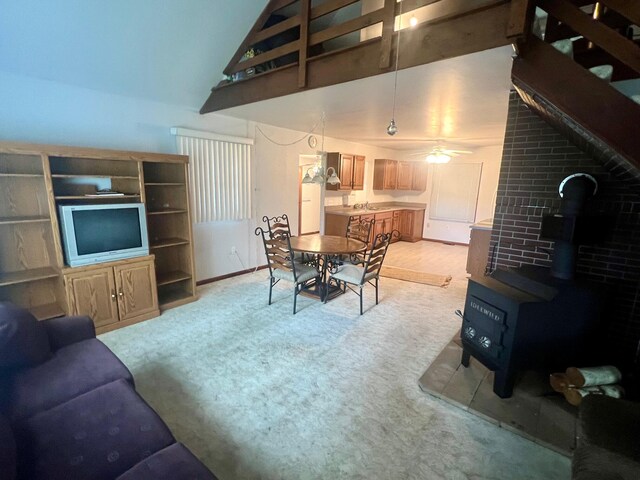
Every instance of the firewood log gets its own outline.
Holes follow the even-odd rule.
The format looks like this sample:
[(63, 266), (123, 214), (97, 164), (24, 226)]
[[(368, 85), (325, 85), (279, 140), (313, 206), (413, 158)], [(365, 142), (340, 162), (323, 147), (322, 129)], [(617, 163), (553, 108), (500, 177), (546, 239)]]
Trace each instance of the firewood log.
[(584, 397), (590, 394), (597, 394), (604, 395), (615, 398), (621, 398), (624, 394), (624, 389), (618, 385), (601, 385), (597, 386), (591, 386), (580, 388), (569, 387), (564, 393), (565, 398), (571, 405), (578, 406), (580, 405)]
[(600, 366), (602, 367), (580, 368), (571, 367), (566, 369), (566, 374), (569, 384), (579, 387), (614, 384), (620, 381), (622, 377), (621, 372), (614, 366)]
[(572, 386), (567, 378), (566, 373), (552, 373), (550, 376), (550, 384), (553, 390), (560, 393), (564, 393), (568, 388)]

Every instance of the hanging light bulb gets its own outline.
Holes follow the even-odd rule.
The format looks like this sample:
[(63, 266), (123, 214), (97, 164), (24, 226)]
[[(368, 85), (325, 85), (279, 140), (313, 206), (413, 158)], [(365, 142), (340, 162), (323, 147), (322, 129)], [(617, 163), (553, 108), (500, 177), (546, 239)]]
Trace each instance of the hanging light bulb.
[(418, 23), (418, 19), (417, 19), (414, 14), (410, 19), (410, 23), (409, 21), (411, 27), (415, 27)]
[(394, 119), (393, 118), (390, 122), (390, 123), (387, 128), (387, 134), (391, 136), (395, 135), (396, 134), (398, 130)]

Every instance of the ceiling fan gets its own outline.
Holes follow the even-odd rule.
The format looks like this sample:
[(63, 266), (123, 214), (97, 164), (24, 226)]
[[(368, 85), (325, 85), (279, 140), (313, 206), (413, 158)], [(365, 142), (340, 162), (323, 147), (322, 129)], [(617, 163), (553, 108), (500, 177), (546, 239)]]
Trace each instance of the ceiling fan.
[(417, 152), (409, 155), (412, 156), (426, 156), (426, 161), (429, 163), (447, 163), (454, 157), (464, 154), (471, 154), (474, 152), (467, 150), (462, 150), (448, 149), (441, 145), (436, 145), (430, 151)]

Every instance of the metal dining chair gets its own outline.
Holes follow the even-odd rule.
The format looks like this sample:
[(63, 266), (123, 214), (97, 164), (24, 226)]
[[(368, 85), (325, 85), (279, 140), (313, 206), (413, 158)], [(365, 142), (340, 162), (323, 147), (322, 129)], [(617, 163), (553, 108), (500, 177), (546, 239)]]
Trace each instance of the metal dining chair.
[[(283, 214), (279, 216), (269, 217), (265, 215), (262, 219), (267, 225), (269, 236), (273, 238), (285, 234), (292, 237), (289, 220), (287, 214)], [(301, 252), (294, 252), (294, 258), (297, 263), (311, 263), (311, 258), (307, 255)]]
[[(358, 216), (350, 216), (348, 221), (345, 235), (347, 238), (351, 238), (359, 240), (363, 242), (367, 245), (371, 245), (371, 233), (375, 224), (375, 218), (367, 219), (362, 219)], [(350, 254), (349, 258), (341, 259), (344, 263), (359, 264), (364, 263), (365, 257), (365, 252)]]
[[(363, 288), (368, 283), (375, 287), (376, 299), (376, 306), (379, 302), (379, 274), (388, 248), (392, 237), (392, 232), (388, 233), (381, 233), (376, 236), (370, 249), (367, 253), (365, 259), (362, 264), (345, 264), (337, 268), (337, 271), (330, 273), (330, 278), (339, 282), (343, 287), (343, 292), (348, 288), (360, 297), (360, 315), (363, 315)], [(358, 287), (358, 291), (350, 286), (351, 285)]]
[(272, 291), (275, 284), (282, 280), (290, 282), (294, 284), (294, 291), (293, 314), (296, 314), (297, 296), (301, 292), (303, 287), (312, 280), (319, 281), (320, 272), (314, 267), (293, 261), (294, 257), (290, 242), (290, 236), (286, 233), (281, 233), (274, 236), (267, 231), (260, 227), (257, 227), (254, 234), (262, 236), (264, 248), (270, 275), (269, 298), (268, 304), (271, 305), (272, 301)]
[(285, 214), (281, 214), (283, 215), (273, 217), (263, 216), (262, 220), (267, 224), (267, 228), (270, 235), (272, 237), (278, 236), (284, 234), (291, 236), (291, 231), (288, 216)]

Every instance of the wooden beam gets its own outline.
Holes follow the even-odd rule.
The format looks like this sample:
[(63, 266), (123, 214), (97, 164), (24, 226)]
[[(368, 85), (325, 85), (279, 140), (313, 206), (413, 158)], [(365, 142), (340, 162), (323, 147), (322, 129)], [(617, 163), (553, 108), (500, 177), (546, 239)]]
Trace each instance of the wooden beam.
[(319, 44), (331, 39), (350, 33), (383, 21), (385, 12), (383, 8), (364, 15), (312, 34), (310, 35), (309, 44), (311, 46)]
[(582, 35), (639, 73), (640, 73), (640, 48), (632, 41), (627, 39), (613, 30), (587, 15), (578, 8), (564, 0), (539, 0), (539, 6), (562, 22), (568, 25)]
[(511, 13), (509, 22), (507, 26), (507, 37), (511, 39), (525, 39), (528, 35), (530, 31), (534, 8), (533, 2), (530, 0), (511, 0)]
[[(403, 69), (507, 45), (510, 43), (505, 34), (510, 12), (510, 4), (500, 3), (491, 7), (462, 16), (449, 21), (418, 26), (414, 29), (402, 33), (400, 44), (401, 53), (399, 67)], [(392, 71), (393, 69), (379, 69), (381, 39), (377, 38), (350, 48), (308, 59), (307, 82), (306, 89), (318, 88), (368, 77)], [(207, 113), (302, 91), (298, 87), (298, 66), (296, 64), (264, 73), (242, 81), (225, 84), (215, 88), (202, 108), (200, 113)]]
[(244, 61), (240, 62), (230, 70), (231, 74), (262, 64), (296, 51), (300, 49), (300, 40), (295, 41), (258, 55)]
[(396, 10), (396, 0), (385, 0), (383, 11), (383, 23), (381, 45), (381, 49), (379, 65), (380, 68), (387, 68), (391, 66), (391, 50), (394, 33)]
[(640, 26), (640, 2), (636, 1), (624, 0), (600, 0), (604, 5), (614, 10), (628, 19), (635, 25)]
[(254, 36), (257, 32), (261, 31), (271, 14), (276, 11), (298, 1), (299, 0), (270, 0), (270, 1), (263, 10), (251, 29), (224, 70), (225, 75), (230, 75), (235, 72), (231, 70), (240, 60), (244, 54), (252, 44), (256, 43)]
[(301, 0), (301, 12), (300, 16), (301, 18), (299, 58), (298, 88), (302, 88), (306, 86), (307, 62), (309, 38), (309, 28), (310, 18), (311, 0)]
[(545, 99), (621, 155), (640, 168), (640, 137), (637, 126), (640, 115), (640, 106), (564, 55), (548, 44), (532, 36), (529, 40), (530, 46), (524, 54), (514, 60), (512, 75), (515, 84), (522, 83)]

